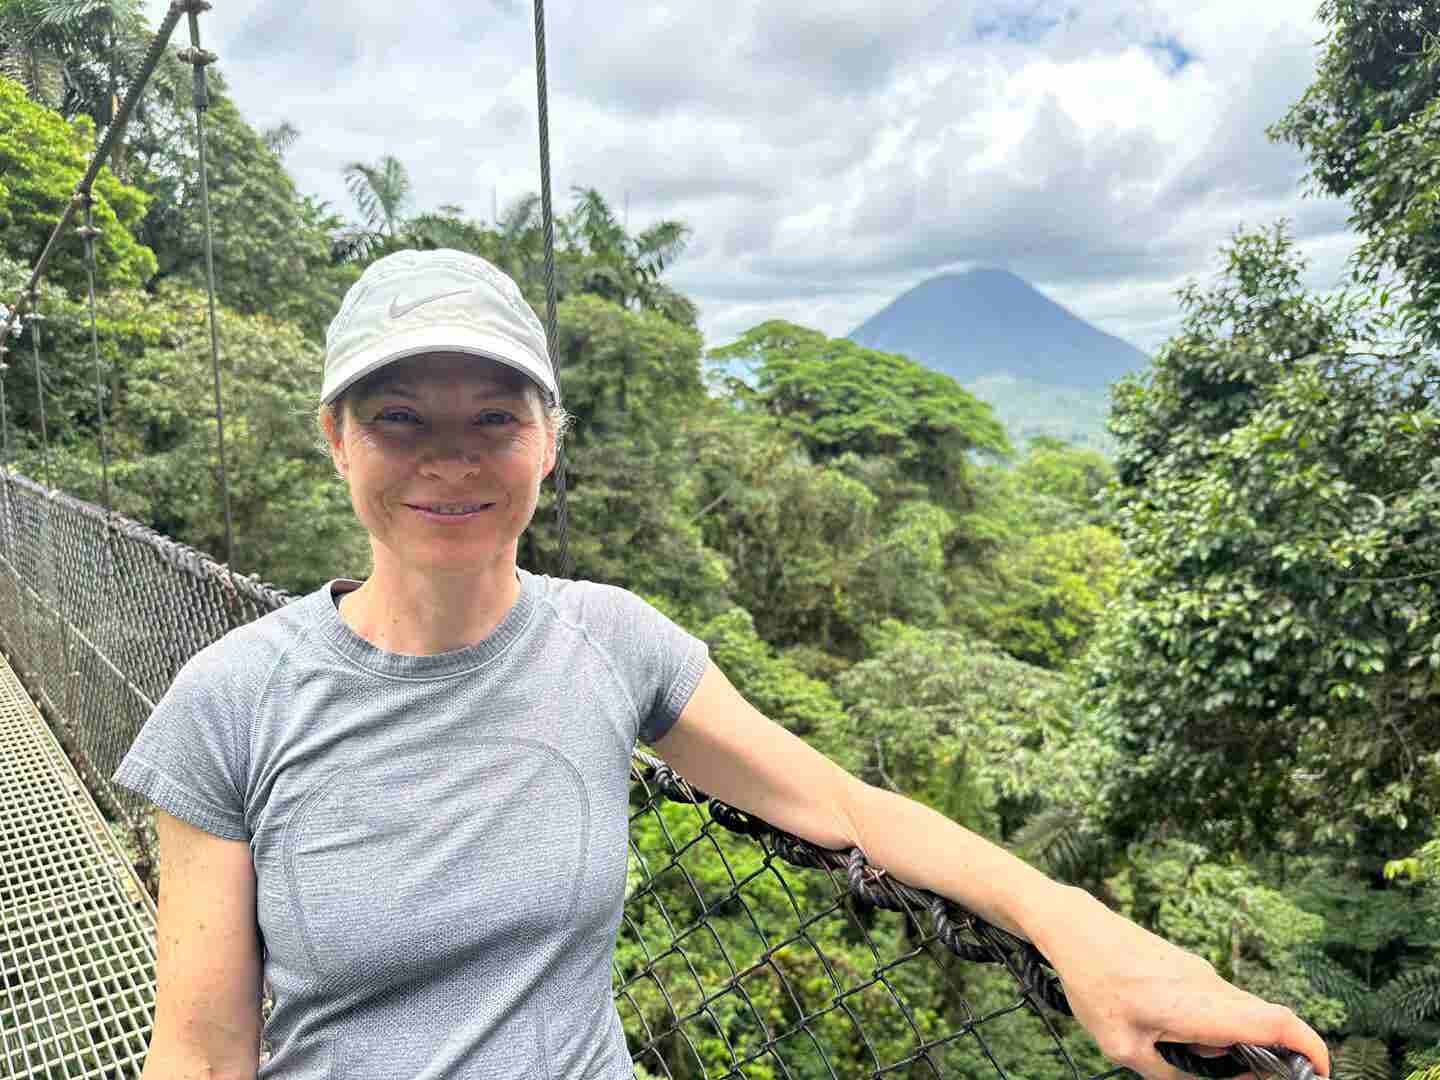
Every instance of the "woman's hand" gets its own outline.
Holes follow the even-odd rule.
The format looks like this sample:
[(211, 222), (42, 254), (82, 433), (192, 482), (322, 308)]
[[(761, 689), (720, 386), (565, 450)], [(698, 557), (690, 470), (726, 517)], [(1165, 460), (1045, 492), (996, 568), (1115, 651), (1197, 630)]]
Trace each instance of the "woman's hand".
[(1200, 1054), (1213, 1053), (1236, 1043), (1283, 1046), (1308, 1056), (1319, 1076), (1329, 1076), (1329, 1055), (1323, 1039), (1288, 1008), (1267, 1002), (1223, 980), (1206, 960), (1173, 945), (1115, 913), (1078, 889), (1065, 921), (1045, 940), (1035, 942), (1058, 973), (1076, 1018), (1088, 1029), (1107, 1057), (1138, 1072), (1146, 1080), (1179, 1080), (1186, 1075), (1162, 1060), (1155, 1046), (1161, 1042), (1188, 1044)]

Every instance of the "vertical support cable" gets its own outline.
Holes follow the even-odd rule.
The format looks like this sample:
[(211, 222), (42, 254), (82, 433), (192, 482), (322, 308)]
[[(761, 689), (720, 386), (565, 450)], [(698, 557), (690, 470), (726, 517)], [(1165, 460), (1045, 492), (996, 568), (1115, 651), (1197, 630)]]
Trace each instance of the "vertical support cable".
[(10, 459), (10, 443), (8, 423), (8, 410), (5, 389), (5, 374), (8, 370), (9, 366), (5, 359), (10, 351), (6, 342), (8, 324), (0, 324), (0, 473), (7, 471)]
[(226, 462), (224, 422), (216, 314), (212, 226), (209, 200), (204, 113), (209, 108), (205, 70), (217, 57), (201, 48), (198, 15), (212, 6), (205, 0), (189, 0), (182, 5), (188, 17), (191, 46), (179, 53), (179, 59), (194, 66), (194, 98), (207, 282), (207, 296), (215, 406), (219, 471), (223, 507), (227, 569), (234, 567), (234, 546)]
[[(543, 0), (534, 0), (535, 38), (541, 181), (542, 220), (544, 241), (546, 288), (546, 321), (547, 347), (557, 387), (560, 380), (560, 359), (558, 345), (557, 294), (555, 275), (554, 230), (551, 194), (547, 83)], [(566, 493), (566, 460), (562, 441), (557, 450), (555, 472), (556, 494), (556, 517), (558, 537), (558, 577), (568, 577), (571, 572), (568, 545), (568, 511)]]
[(29, 308), (25, 317), (30, 327), (37, 404), (42, 440), (42, 470), (43, 482), (47, 488), (52, 488), (47, 418), (40, 352), (40, 322), (44, 320), (38, 309), (38, 290), (31, 288)]
[(97, 415), (97, 433), (102, 469), (102, 493), (103, 503), (108, 517), (111, 511), (111, 502), (108, 475), (108, 453), (101, 363), (98, 356), (98, 342), (95, 291), (95, 273), (94, 238), (101, 233), (93, 224), (93, 199), (88, 192), (83, 195), (85, 206), (85, 224), (77, 230), (83, 239), (84, 249), (84, 259), (87, 275), (92, 360), (94, 372)]
[(10, 441), (8, 423), (8, 409), (5, 388), (5, 375), (9, 368), (6, 357), (10, 351), (7, 341), (10, 335), (8, 318), (0, 323), (0, 497), (5, 504), (0, 508), (6, 527), (6, 536), (0, 536), (0, 558), (13, 559), (14, 547), (9, 535), (13, 532), (13, 519), (9, 485)]

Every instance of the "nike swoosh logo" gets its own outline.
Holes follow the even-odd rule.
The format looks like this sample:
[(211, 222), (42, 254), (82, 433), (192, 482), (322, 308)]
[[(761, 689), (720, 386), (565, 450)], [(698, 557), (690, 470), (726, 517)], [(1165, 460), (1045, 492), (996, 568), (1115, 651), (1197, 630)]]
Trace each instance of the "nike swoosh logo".
[(389, 309), (389, 318), (396, 319), (401, 317), (421, 306), (445, 298), (459, 295), (469, 292), (468, 288), (434, 295), (407, 303), (401, 304), (398, 297), (392, 299)]

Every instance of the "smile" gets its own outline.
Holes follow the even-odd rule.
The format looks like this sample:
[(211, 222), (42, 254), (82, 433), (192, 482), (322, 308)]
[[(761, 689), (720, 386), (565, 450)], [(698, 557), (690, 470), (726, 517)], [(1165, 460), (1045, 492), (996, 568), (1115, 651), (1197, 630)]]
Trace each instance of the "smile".
[(427, 518), (436, 519), (463, 520), (477, 515), (494, 506), (492, 502), (485, 503), (459, 504), (404, 504)]

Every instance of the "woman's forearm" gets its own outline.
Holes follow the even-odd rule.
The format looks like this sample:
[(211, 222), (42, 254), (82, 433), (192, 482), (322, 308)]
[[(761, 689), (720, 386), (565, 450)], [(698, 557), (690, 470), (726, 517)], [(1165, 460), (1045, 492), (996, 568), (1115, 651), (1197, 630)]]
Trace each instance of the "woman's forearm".
[(1066, 914), (1079, 905), (1090, 907), (1099, 903), (1083, 891), (1057, 883), (1022, 860), (922, 804), (892, 792), (857, 782), (852, 789), (847, 810), (858, 843), (869, 861), (904, 882), (942, 895), (999, 927), (1032, 941), (1046, 954), (1049, 937), (1066, 923)]

